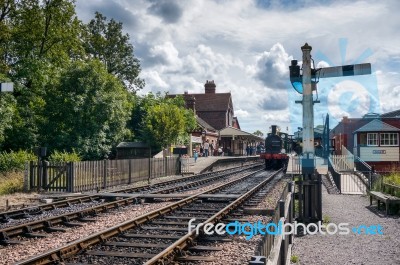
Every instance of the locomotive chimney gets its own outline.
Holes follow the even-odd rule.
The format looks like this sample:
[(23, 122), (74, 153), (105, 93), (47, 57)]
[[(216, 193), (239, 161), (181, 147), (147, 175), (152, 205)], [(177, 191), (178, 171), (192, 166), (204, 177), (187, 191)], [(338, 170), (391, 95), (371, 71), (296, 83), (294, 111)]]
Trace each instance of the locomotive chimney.
[(271, 126), (272, 128), (272, 135), (276, 135), (277, 127), (277, 125), (273, 125)]

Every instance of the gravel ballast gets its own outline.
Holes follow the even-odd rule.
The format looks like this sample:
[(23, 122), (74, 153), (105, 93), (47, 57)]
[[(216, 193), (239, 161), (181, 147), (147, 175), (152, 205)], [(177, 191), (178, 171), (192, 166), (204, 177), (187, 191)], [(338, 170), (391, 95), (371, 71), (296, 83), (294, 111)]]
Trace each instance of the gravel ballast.
[(369, 197), (365, 195), (342, 195), (328, 194), (323, 186), (323, 213), (324, 219), (331, 223), (337, 224), (342, 223), (348, 223), (350, 229), (363, 225), (369, 226), (374, 225), (380, 225), (383, 229), (383, 235), (376, 234), (376, 235), (357, 234), (352, 231), (347, 235), (341, 235), (337, 234), (333, 235), (307, 235), (300, 237), (295, 237), (294, 244), (292, 251), (292, 256), (297, 256), (299, 260), (298, 264), (400, 264), (400, 220), (399, 216), (385, 216), (384, 211), (377, 211), (376, 205), (369, 207)]

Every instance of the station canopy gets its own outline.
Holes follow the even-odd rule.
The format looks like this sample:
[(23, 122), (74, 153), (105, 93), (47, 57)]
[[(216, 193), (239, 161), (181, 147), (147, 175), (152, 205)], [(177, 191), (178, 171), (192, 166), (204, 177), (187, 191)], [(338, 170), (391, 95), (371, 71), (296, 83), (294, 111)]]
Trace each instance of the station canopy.
[(219, 131), (220, 138), (221, 137), (231, 137), (235, 139), (235, 140), (238, 139), (250, 141), (255, 141), (259, 142), (264, 141), (264, 138), (258, 136), (241, 130), (233, 127), (227, 127)]

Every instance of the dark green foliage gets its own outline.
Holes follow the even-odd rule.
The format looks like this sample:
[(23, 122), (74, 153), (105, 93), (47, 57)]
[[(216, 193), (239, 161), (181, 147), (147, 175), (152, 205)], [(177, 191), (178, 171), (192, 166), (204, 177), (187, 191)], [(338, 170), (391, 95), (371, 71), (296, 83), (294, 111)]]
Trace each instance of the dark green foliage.
[(126, 127), (126, 123), (129, 118), (132, 106), (128, 92), (125, 90), (120, 81), (106, 71), (103, 65), (95, 59), (87, 63), (77, 62), (71, 65), (62, 75), (58, 84), (48, 88), (45, 97), (47, 103), (45, 107), (45, 111), (47, 116), (47, 124), (43, 128), (41, 135), (45, 136), (45, 140), (53, 149), (70, 151), (75, 150), (82, 155), (83, 159), (103, 159), (110, 153), (113, 146), (124, 139), (129, 133)]
[[(98, 12), (86, 26), (76, 17), (74, 0), (0, 0), (0, 81), (12, 81), (14, 85), (14, 94), (0, 95), (0, 145), (2, 150), (31, 150), (35, 147), (44, 146), (48, 148), (48, 153), (53, 154), (50, 158), (58, 161), (72, 159), (102, 159), (109, 156), (119, 141), (140, 140), (150, 143), (155, 150), (173, 143), (187, 143), (188, 135), (196, 126), (195, 116), (191, 110), (187, 110), (182, 97), (173, 98), (150, 94), (140, 98), (135, 92), (144, 87), (144, 81), (138, 77), (141, 70), (139, 61), (134, 55), (134, 50), (129, 35), (123, 33), (122, 24), (112, 19), (108, 20)], [(4, 162), (4, 168), (9, 168), (10, 162)]]

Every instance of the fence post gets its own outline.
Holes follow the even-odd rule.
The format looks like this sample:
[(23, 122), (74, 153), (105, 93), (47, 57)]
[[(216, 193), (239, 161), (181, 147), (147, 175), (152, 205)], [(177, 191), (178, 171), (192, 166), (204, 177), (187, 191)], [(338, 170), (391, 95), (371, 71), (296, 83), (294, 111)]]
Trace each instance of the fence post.
[(132, 159), (129, 159), (128, 166), (128, 184), (131, 184), (132, 182)]
[(104, 165), (103, 169), (104, 167), (103, 171), (104, 169), (103, 178), (103, 189), (106, 189), (107, 187), (107, 182), (108, 168), (108, 164), (107, 160), (103, 160)]
[(70, 162), (68, 163), (67, 164), (67, 192), (74, 192), (74, 162)]
[[(282, 241), (280, 249), (280, 255), (279, 253), (280, 259), (279, 258), (280, 262), (281, 265), (285, 265), (286, 261), (286, 249), (285, 245), (286, 245), (285, 235), (282, 235)], [(284, 223), (286, 223), (285, 214), (285, 202), (284, 200), (280, 200), (279, 203), (279, 214), (280, 218), (284, 217)], [(282, 232), (284, 232), (283, 230)]]
[(23, 188), (25, 192), (27, 192), (29, 187), (29, 177), (30, 167), (29, 169), (30, 164), (27, 162), (26, 161), (24, 168), (24, 183)]
[(48, 176), (48, 170), (49, 162), (44, 160), (42, 162), (42, 185), (43, 189), (48, 190), (49, 187), (47, 187), (48, 183), (47, 184)]
[(151, 174), (151, 158), (148, 158), (148, 162), (149, 160), (148, 165), (148, 183), (150, 186)]
[(371, 171), (369, 171), (368, 178), (368, 185), (370, 192), (372, 189), (372, 180)]
[(35, 162), (31, 161), (29, 163), (29, 184), (28, 189), (31, 190), (33, 189), (34, 181), (34, 167), (33, 163)]
[[(288, 185), (289, 191), (290, 192), (291, 192), (290, 200), (289, 211), (289, 221), (292, 225), (293, 221), (295, 212), (295, 187), (294, 182), (289, 182), (289, 187)], [(291, 234), (289, 237), (289, 244), (292, 244), (293, 242), (294, 234)]]

